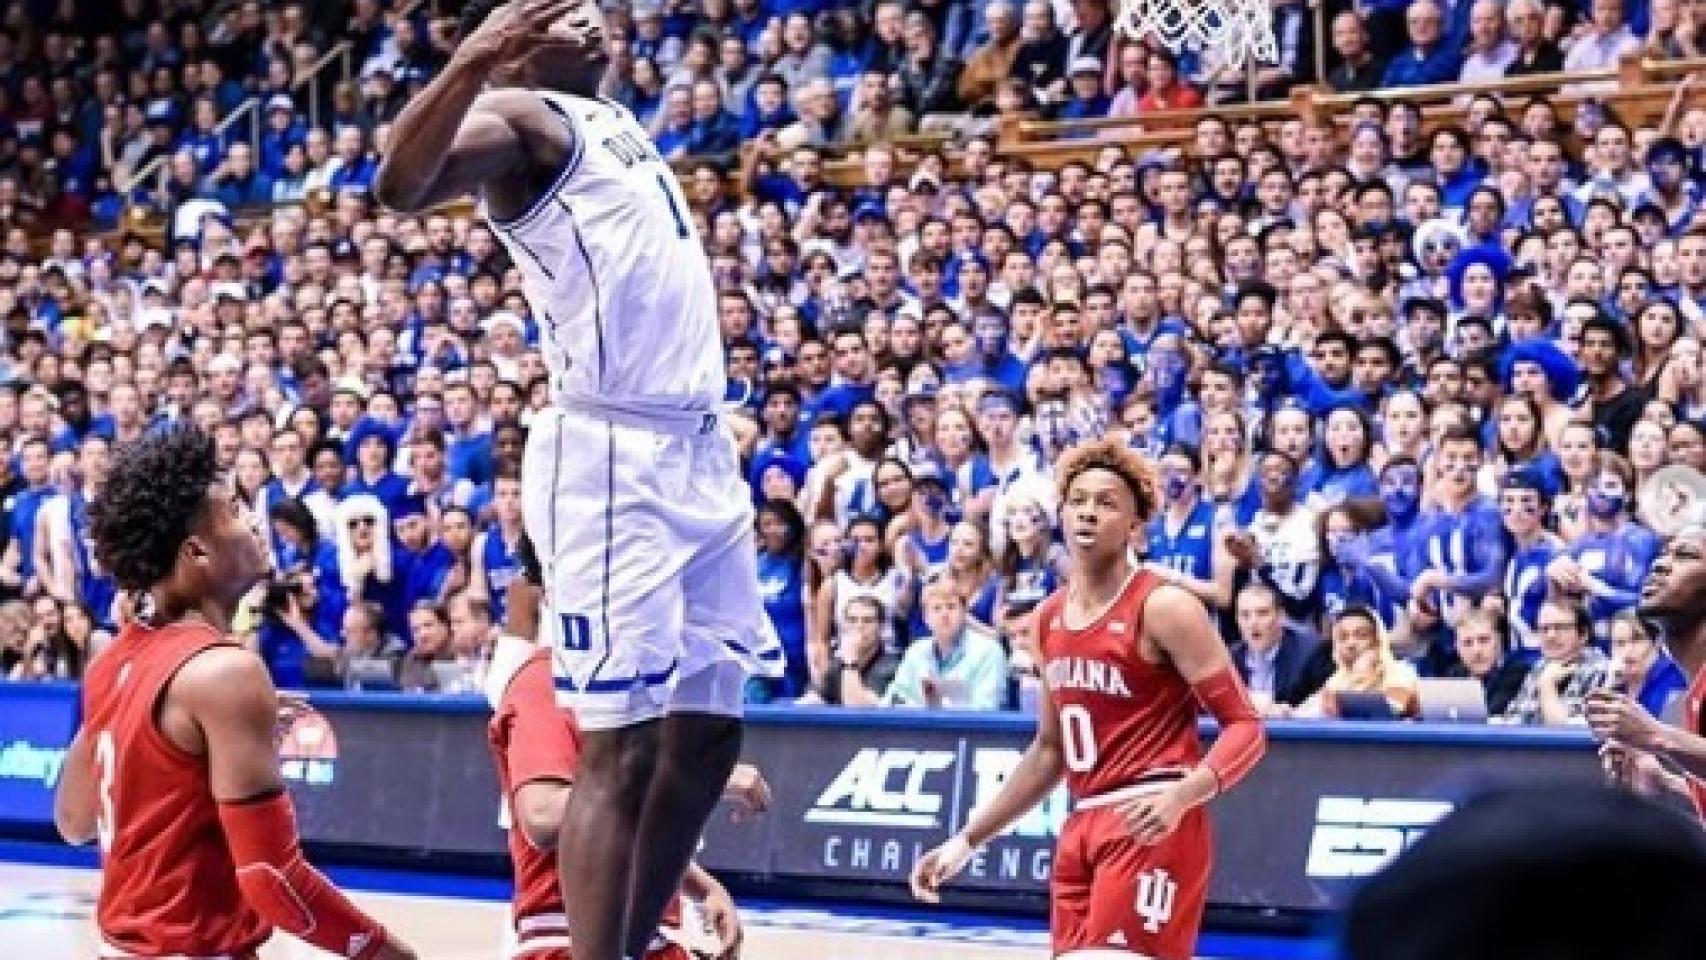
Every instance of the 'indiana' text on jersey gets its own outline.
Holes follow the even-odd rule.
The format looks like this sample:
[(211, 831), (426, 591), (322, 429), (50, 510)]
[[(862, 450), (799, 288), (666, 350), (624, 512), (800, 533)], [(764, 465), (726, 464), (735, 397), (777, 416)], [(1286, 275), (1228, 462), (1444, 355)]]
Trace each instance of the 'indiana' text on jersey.
[(1045, 671), (1045, 680), (1051, 692), (1066, 689), (1079, 690), (1129, 698), (1133, 695), (1119, 666), (1109, 662), (1081, 657), (1060, 657), (1048, 661)]

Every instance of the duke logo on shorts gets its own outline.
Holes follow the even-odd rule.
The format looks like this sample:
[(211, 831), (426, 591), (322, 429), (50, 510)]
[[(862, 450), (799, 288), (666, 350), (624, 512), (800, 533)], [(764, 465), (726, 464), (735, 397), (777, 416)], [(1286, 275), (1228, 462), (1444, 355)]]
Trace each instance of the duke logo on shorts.
[(533, 420), (523, 464), (523, 513), (544, 568), (560, 697), (588, 730), (629, 725), (678, 709), (738, 712), (745, 671), (779, 676), (784, 662), (758, 588), (751, 502), (732, 439), (717, 414), (727, 386), (713, 280), (687, 204), (648, 136), (625, 108), (606, 102), (539, 90), (544, 105), (574, 134), (570, 154), (554, 182), (519, 217), (490, 221), (523, 275), (525, 293), (539, 323), (555, 403)]

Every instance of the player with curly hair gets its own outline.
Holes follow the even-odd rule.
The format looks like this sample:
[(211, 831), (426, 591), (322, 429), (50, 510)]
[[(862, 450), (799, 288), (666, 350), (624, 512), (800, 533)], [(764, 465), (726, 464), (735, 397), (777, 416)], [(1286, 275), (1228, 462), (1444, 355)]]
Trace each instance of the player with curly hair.
[[(1129, 546), (1160, 507), (1156, 471), (1138, 452), (1106, 438), (1081, 444), (1067, 451), (1057, 466), (1063, 528), (1073, 561), (1068, 581), (1036, 610), (1045, 681), (1035, 739), (997, 797), (974, 816), (967, 828), (920, 859), (911, 877), (915, 896), (934, 901), (942, 885), (965, 868), (977, 849), (1046, 798), (1064, 778), (1074, 807), (1058, 842), (1052, 881), (1051, 935), (1057, 957), (1125, 952), (1166, 960), (1192, 958), (1208, 890), (1212, 851), (1206, 803), (1243, 779), (1264, 753), (1266, 734), (1201, 600), (1134, 564)], [(1205, 754), (1196, 731), (1199, 703), (1218, 719), (1221, 732)]]
[(69, 751), (56, 796), (56, 823), (63, 837), (74, 845), (99, 840), (103, 880), (97, 915), (103, 958), (180, 956), (250, 958), (276, 927), (335, 955), (363, 960), (407, 960), (416, 956), (329, 884), (300, 852), (292, 806), (281, 779), (274, 737), (279, 702), (263, 662), (227, 637), (236, 607), (267, 572), (267, 550), (248, 513), (219, 473), (212, 438), (192, 426), (153, 432), (117, 451), (105, 486), (89, 510), (98, 561), (135, 600), (135, 615), (89, 668), (82, 687), (83, 724)]

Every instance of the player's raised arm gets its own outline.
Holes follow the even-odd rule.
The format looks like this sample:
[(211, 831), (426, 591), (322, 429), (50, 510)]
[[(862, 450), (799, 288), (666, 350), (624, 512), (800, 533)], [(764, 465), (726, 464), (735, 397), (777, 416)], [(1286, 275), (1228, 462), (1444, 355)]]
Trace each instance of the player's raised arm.
[(234, 646), (212, 648), (186, 663), (173, 682), (168, 696), (192, 718), (205, 741), (211, 792), (219, 807), (219, 818), (245, 900), (271, 924), (319, 948), (359, 960), (414, 957), (409, 949), (391, 941), (385, 929), (346, 899), (302, 856), (293, 808), (282, 783), (274, 739), (278, 700), (262, 661)]
[(389, 149), (374, 180), (375, 195), (384, 205), (401, 212), (415, 212), (478, 190), (492, 181), (536, 166), (556, 170), (571, 153), (573, 134), (569, 125), (552, 117), (538, 97), (520, 90), (487, 90), (487, 83), (526, 60), (543, 54), (570, 55), (587, 44), (603, 44), (602, 34), (589, 30), (586, 21), (567, 18), (582, 0), (512, 0), (500, 4), (474, 0), (488, 12), (484, 20), (464, 35), (443, 71), (423, 90), (411, 99), (393, 124)]
[(1049, 691), (1046, 686), (1039, 688), (1038, 723), (1035, 735), (1020, 761), (994, 798), (975, 812), (967, 826), (948, 841), (925, 854), (914, 867), (910, 880), (914, 897), (930, 902), (939, 902), (941, 885), (960, 873), (979, 848), (1045, 800), (1061, 781), (1066, 769), (1059, 718)]

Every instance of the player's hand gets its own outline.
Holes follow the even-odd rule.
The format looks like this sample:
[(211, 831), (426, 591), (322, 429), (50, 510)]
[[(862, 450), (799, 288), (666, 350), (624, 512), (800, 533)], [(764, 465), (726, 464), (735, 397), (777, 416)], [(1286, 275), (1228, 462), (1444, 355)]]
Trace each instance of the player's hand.
[(956, 835), (945, 843), (928, 851), (915, 865), (909, 879), (911, 890), (915, 898), (930, 903), (940, 903), (940, 890), (942, 885), (959, 874), (976, 852), (962, 836)]
[(524, 577), (513, 578), (507, 588), (505, 607), (505, 630), (509, 634), (532, 643), (538, 643), (541, 591)]
[(1662, 792), (1667, 771), (1657, 757), (1650, 753), (1628, 747), (1616, 742), (1607, 742), (1600, 747), (1599, 756), (1602, 768), (1611, 784), (1643, 796), (1653, 796)]
[(1652, 752), (1659, 748), (1665, 727), (1637, 701), (1625, 693), (1603, 689), (1591, 692), (1586, 699), (1585, 712), (1588, 725), (1597, 739), (1626, 746), (1640, 752)]
[(720, 949), (713, 955), (716, 960), (738, 960), (744, 939), (744, 929), (736, 906), (723, 886), (719, 883), (711, 885), (700, 905), (705, 925), (709, 932), (716, 937)]
[(772, 790), (759, 769), (755, 765), (743, 763), (734, 766), (723, 792), (723, 798), (733, 806), (732, 819), (738, 823), (765, 813), (770, 809), (773, 801)]
[[(521, 0), (500, 5), (478, 28), (458, 45), (455, 56), (484, 65), (517, 61), (553, 38), (559, 40), (564, 36), (561, 24), (565, 17), (579, 5), (579, 0)], [(577, 16), (569, 25), (583, 46), (602, 39), (592, 37), (590, 22)]]
[(1133, 836), (1140, 844), (1151, 845), (1161, 842), (1175, 831), (1187, 808), (1178, 802), (1176, 789), (1166, 789), (1136, 797), (1119, 804), (1116, 808)]
[(1602, 770), (1608, 782), (1616, 786), (1629, 787), (1634, 764), (1635, 752), (1616, 742), (1606, 742), (1599, 747), (1598, 756)]

